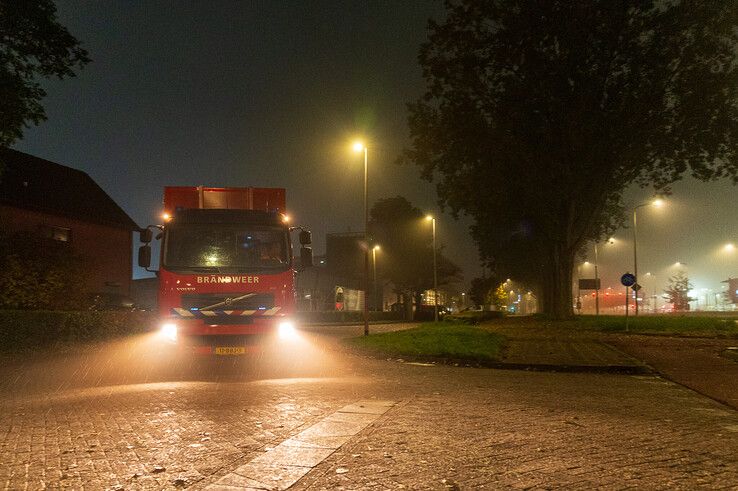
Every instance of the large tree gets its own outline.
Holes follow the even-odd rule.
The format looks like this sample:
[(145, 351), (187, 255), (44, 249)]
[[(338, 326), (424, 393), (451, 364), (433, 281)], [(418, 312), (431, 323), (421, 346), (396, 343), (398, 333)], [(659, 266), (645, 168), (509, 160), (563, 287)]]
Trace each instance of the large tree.
[[(420, 296), (422, 292), (433, 288), (433, 259), (432, 238), (430, 224), (424, 219), (425, 215), (402, 196), (378, 200), (371, 209), (369, 228), (372, 239), (381, 247), (377, 262), (378, 275), (392, 282), (397, 292), (404, 296), (406, 305), (410, 305), (409, 299), (414, 298), (417, 306), (420, 301)], [(446, 287), (461, 280), (461, 269), (442, 253), (442, 247), (437, 247), (438, 287)]]
[(41, 101), (46, 94), (38, 79), (55, 77), (61, 79), (75, 75), (74, 68), (80, 68), (90, 61), (87, 53), (65, 27), (58, 23), (54, 3), (50, 0), (0, 0), (0, 146), (8, 146), (22, 137), (24, 129), (32, 124), (37, 125), (47, 118)]
[(737, 7), (735, 1), (497, 0), (449, 0), (444, 23), (429, 22), (429, 40), (422, 46), (419, 58), (428, 87), (424, 96), (409, 106), (411, 145), (403, 157), (421, 166), (423, 178), (436, 181), (440, 203), (474, 218), (472, 230), (482, 257), (503, 275), (520, 271), (541, 287), (543, 310), (557, 317), (572, 316), (571, 275), (575, 254), (590, 240), (600, 238), (623, 220), (623, 188), (634, 182), (663, 191), (687, 172), (702, 180), (726, 177), (738, 180), (738, 73), (736, 69)]

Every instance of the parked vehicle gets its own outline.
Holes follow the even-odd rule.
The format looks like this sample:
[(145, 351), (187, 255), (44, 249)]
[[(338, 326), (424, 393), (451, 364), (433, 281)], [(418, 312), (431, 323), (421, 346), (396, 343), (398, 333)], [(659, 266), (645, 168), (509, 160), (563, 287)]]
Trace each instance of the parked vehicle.
[[(258, 346), (263, 337), (278, 334), (285, 339), (294, 333), (295, 290), (294, 279), (296, 268), (312, 266), (311, 233), (299, 227), (290, 227), (285, 212), (285, 190), (280, 188), (210, 188), (201, 187), (165, 187), (164, 192), (164, 225), (151, 226), (141, 232), (142, 245), (139, 251), (139, 265), (150, 268), (152, 229), (158, 231), (157, 239), (161, 239), (158, 301), (162, 336), (186, 349), (197, 353), (222, 355), (243, 354)], [(293, 257), (290, 231), (300, 229), (300, 263)]]
[(103, 292), (92, 295), (90, 299), (90, 310), (101, 311), (129, 311), (136, 310), (133, 300), (129, 297), (123, 294), (113, 293), (107, 293)]

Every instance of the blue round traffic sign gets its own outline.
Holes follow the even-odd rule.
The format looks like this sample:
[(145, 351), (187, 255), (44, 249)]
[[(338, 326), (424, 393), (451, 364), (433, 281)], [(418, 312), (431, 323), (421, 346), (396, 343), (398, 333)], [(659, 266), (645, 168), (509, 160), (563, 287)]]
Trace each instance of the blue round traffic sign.
[(627, 287), (629, 287), (635, 284), (636, 282), (636, 277), (632, 274), (630, 273), (626, 273), (621, 276), (621, 284)]

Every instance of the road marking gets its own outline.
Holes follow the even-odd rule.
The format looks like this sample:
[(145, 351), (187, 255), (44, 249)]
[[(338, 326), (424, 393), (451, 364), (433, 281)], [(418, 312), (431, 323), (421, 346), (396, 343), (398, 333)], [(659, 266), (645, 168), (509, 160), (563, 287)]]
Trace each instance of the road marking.
[(252, 488), (270, 490), (282, 490), (290, 487), (357, 434), (370, 425), (397, 403), (393, 401), (381, 400), (360, 400), (342, 408), (299, 433), (253, 459), (205, 488), (211, 490), (222, 490)]

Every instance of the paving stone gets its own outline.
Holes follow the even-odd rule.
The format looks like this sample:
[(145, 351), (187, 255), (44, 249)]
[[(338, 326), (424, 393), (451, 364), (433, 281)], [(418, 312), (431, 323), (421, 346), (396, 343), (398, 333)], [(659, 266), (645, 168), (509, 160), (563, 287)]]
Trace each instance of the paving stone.
[(235, 474), (246, 477), (256, 482), (253, 486), (258, 488), (273, 489), (287, 489), (308, 473), (311, 469), (311, 467), (275, 465), (269, 465), (258, 463), (249, 463), (239, 467), (233, 471)]
[(232, 472), (217, 480), (216, 482), (207, 486), (208, 490), (216, 489), (217, 486), (224, 486), (242, 489), (246, 488), (259, 489), (263, 489), (267, 488), (267, 485), (258, 481), (233, 472)]
[(332, 453), (335, 449), (317, 448), (312, 448), (301, 446), (294, 446), (281, 444), (276, 447), (254, 458), (250, 463), (272, 466), (293, 466), (314, 467)]
[(343, 421), (336, 421), (327, 419), (317, 423), (306, 430), (300, 433), (299, 439), (304, 439), (312, 437), (349, 437), (355, 435), (368, 426), (369, 422)]
[(342, 407), (338, 412), (343, 413), (354, 413), (377, 414), (383, 414), (391, 407), (395, 404), (393, 401), (379, 401), (366, 400)]

